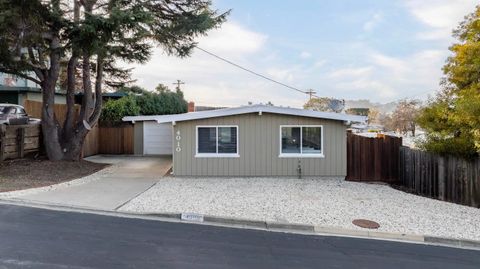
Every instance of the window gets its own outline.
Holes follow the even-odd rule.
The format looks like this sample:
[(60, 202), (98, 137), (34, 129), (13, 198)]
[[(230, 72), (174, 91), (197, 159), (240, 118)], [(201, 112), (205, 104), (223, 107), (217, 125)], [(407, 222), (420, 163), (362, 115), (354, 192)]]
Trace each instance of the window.
[(197, 126), (197, 157), (238, 157), (238, 126)]
[(280, 147), (280, 157), (323, 157), (323, 126), (314, 125), (300, 126), (294, 125), (296, 126), (281, 126), (280, 129), (281, 136)]

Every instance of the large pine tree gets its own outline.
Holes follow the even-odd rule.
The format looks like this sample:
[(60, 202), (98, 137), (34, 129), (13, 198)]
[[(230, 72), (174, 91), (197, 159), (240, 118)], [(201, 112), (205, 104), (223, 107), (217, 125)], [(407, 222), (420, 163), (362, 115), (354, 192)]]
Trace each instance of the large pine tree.
[[(210, 0), (0, 0), (0, 72), (8, 73), (33, 81), (41, 86), (43, 96), (42, 125), (46, 152), (50, 160), (76, 160), (80, 158), (84, 139), (88, 132), (98, 121), (102, 106), (102, 91), (107, 84), (112, 84), (129, 78), (129, 70), (120, 68), (115, 64), (119, 61), (144, 63), (149, 59), (154, 46), (161, 46), (167, 53), (181, 57), (188, 56), (194, 47), (196, 37), (222, 24), (228, 12), (220, 14), (211, 8)], [(60, 125), (54, 112), (54, 98), (55, 88), (61, 83), (66, 84), (67, 102), (66, 120)], [(79, 116), (75, 116), (74, 101), (74, 92), (80, 85), (84, 94)], [(66, 83), (59, 81), (63, 63), (66, 63)]]

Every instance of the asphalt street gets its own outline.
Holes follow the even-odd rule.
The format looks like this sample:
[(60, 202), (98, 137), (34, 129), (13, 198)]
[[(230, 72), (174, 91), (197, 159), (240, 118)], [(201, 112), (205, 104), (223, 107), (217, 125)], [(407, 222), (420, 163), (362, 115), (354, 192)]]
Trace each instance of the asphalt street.
[(65, 212), (9, 205), (0, 205), (0, 268), (144, 268), (393, 268), (423, 268), (480, 268), (480, 251), (434, 246), (365, 239), (292, 234), (181, 223), (175, 223), (117, 217), (83, 213)]

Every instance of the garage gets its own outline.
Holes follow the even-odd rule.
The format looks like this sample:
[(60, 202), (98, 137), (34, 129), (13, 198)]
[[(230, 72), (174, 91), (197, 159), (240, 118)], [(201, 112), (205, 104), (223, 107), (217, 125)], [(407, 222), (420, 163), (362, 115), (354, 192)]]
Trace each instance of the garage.
[(135, 151), (134, 149), (136, 155), (172, 155), (172, 123), (158, 123), (155, 121), (139, 121), (135, 123)]

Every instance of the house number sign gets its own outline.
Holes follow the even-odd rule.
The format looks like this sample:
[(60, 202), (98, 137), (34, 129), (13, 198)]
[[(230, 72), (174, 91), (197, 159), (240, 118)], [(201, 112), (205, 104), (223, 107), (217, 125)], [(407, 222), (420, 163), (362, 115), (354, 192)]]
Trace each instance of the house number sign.
[(175, 147), (176, 152), (180, 152), (181, 150), (180, 142), (181, 138), (180, 132), (179, 129), (176, 133), (176, 137), (175, 138), (177, 142), (176, 149)]

